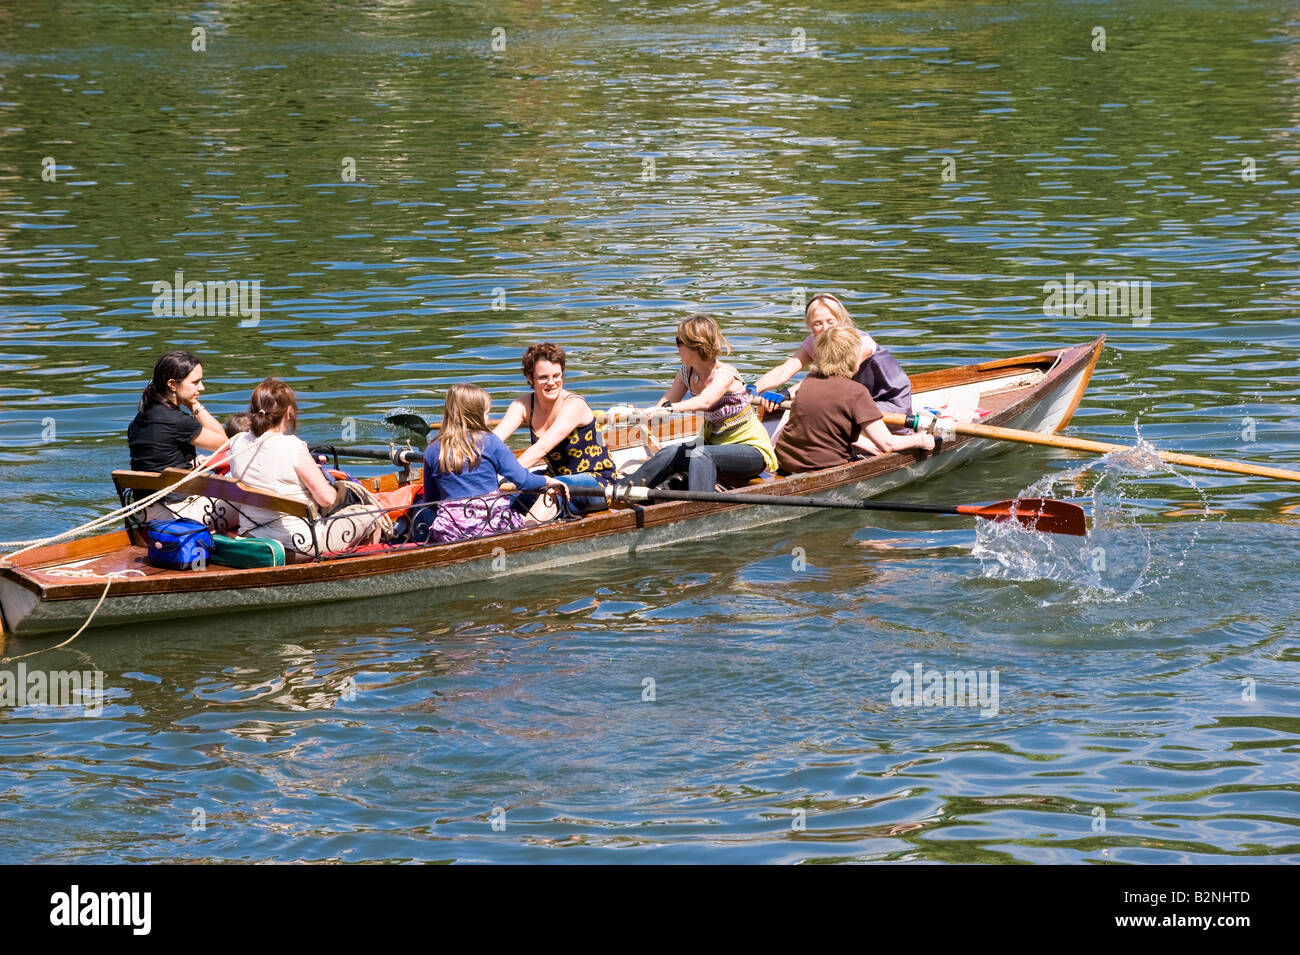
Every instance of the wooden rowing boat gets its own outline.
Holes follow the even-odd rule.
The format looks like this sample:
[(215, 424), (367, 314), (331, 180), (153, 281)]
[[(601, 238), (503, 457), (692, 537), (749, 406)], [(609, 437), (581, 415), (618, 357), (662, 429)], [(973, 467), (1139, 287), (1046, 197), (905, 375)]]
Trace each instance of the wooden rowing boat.
[[(93, 627), (259, 608), (295, 606), (403, 593), (627, 554), (798, 517), (804, 510), (732, 503), (668, 502), (641, 507), (621, 506), (580, 518), (459, 543), (363, 554), (274, 568), (240, 569), (211, 566), (201, 571), (162, 570), (145, 563), (143, 550), (123, 530), (28, 551), (0, 569), (0, 618), (10, 635), (77, 629), (99, 604)], [(915, 408), (976, 404), (987, 413), (981, 423), (1044, 433), (1059, 432), (1072, 419), (1099, 358), (1104, 337), (1089, 344), (917, 374), (912, 379)], [(980, 438), (956, 437), (928, 455), (912, 451), (854, 462), (828, 470), (757, 482), (739, 492), (787, 495), (834, 494), (862, 500), (921, 480), (1004, 445)], [(380, 487), (395, 486), (398, 476), (376, 479)]]

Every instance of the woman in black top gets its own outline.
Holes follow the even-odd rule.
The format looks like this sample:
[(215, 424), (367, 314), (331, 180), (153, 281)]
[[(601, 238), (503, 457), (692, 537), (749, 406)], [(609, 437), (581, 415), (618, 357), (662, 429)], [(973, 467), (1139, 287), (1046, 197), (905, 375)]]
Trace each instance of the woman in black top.
[[(196, 447), (213, 452), (227, 440), (223, 426), (199, 403), (199, 395), (204, 391), (202, 365), (195, 356), (183, 351), (170, 351), (157, 360), (151, 380), (144, 390), (137, 414), (127, 429), (131, 469), (142, 471), (161, 471), (168, 467), (191, 468), (195, 466)], [(171, 494), (162, 503), (151, 506), (146, 515), (149, 520), (178, 516), (220, 524), (225, 524), (215, 512), (224, 510), (223, 504), (204, 497)]]

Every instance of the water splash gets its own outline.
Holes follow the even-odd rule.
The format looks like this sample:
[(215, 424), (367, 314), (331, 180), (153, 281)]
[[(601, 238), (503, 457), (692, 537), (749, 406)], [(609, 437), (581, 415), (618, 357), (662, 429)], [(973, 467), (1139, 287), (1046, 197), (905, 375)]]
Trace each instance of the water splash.
[(1205, 495), (1190, 478), (1177, 472), (1159, 459), (1153, 446), (1143, 440), (1139, 429), (1135, 446), (1042, 478), (1019, 494), (1019, 498), (1091, 498), (1091, 527), (1085, 538), (1039, 533), (1014, 523), (979, 522), (973, 553), (981, 562), (984, 577), (1021, 582), (1042, 606), (1081, 602), (1123, 602), (1183, 565), (1199, 534), (1199, 522), (1192, 522), (1191, 538), (1175, 543), (1156, 533), (1156, 525), (1141, 523), (1138, 518), (1149, 511), (1137, 487), (1155, 476), (1164, 481), (1171, 476), (1194, 491), (1200, 500), (1200, 512), (1210, 514)]

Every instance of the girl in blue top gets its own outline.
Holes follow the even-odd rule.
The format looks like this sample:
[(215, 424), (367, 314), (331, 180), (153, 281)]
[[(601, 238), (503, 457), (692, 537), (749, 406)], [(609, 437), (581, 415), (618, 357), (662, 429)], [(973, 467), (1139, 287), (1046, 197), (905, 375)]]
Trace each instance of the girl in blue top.
[[(503, 441), (491, 432), (486, 421), (491, 402), (488, 392), (475, 384), (456, 384), (449, 389), (439, 438), (428, 447), (424, 459), (424, 500), (428, 505), (417, 525), (428, 525), (431, 510), (432, 526), (429, 538), (433, 543), (447, 543), (514, 530), (553, 518), (556, 510), (547, 495), (539, 495), (526, 514), (512, 504), (510, 498), (498, 491), (499, 479), (503, 477), (521, 491), (538, 491), (549, 485), (564, 489), (563, 482), (524, 470)], [(425, 536), (417, 531), (417, 538)]]

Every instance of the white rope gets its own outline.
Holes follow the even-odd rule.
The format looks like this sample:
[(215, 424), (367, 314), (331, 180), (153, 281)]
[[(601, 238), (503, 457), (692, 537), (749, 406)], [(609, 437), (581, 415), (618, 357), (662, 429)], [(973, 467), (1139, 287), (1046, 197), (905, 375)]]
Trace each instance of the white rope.
[[(12, 559), (32, 549), (91, 532), (146, 509), (194, 478), (212, 473), (213, 469), (209, 463), (184, 475), (181, 480), (138, 501), (60, 534), (31, 541), (0, 542), (0, 548), (19, 546), (19, 550), (0, 556), (0, 567), (10, 566)], [(103, 575), (106, 579), (104, 589), (91, 613), (76, 632), (66, 640), (54, 646), (13, 657), (0, 658), (0, 663), (6, 663), (67, 646), (88, 628), (107, 597), (113, 579), (125, 579), (133, 575), (146, 576), (141, 570), (131, 568), (120, 571), (113, 571)], [(87, 568), (69, 567), (54, 567), (43, 571), (46, 576), (78, 579), (97, 578), (101, 576)], [(267, 431), (242, 450), (227, 455), (225, 462), (233, 461), (236, 457), (259, 446), (273, 432)], [(210, 462), (231, 444), (233, 436), (221, 444), (208, 458)]]
[[(15, 547), (21, 548), (9, 554), (0, 555), (0, 566), (7, 566), (17, 556), (30, 550), (83, 535), (115, 523), (143, 510), (158, 502), (191, 480), (212, 473), (211, 465), (205, 465), (188, 473), (179, 481), (127, 506), (115, 510), (103, 516), (56, 535), (33, 540), (0, 542), (0, 549)], [(268, 431), (241, 450), (227, 456), (227, 463), (236, 457), (259, 446), (271, 432)], [(229, 438), (209, 456), (209, 462), (229, 446), (233, 438)]]
[[(147, 575), (134, 568), (118, 572), (110, 572), (106, 577), (105, 587), (92, 611), (80, 628), (71, 636), (59, 644), (15, 656), (0, 658), (0, 663), (6, 663), (27, 658), (35, 655), (64, 647), (71, 643), (88, 628), (107, 597), (109, 589), (114, 579), (124, 579), (133, 574), (143, 577)], [(46, 572), (52, 576), (75, 577), (99, 577), (90, 570), (66, 568), (61, 572), (57, 569)]]

